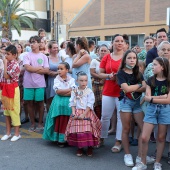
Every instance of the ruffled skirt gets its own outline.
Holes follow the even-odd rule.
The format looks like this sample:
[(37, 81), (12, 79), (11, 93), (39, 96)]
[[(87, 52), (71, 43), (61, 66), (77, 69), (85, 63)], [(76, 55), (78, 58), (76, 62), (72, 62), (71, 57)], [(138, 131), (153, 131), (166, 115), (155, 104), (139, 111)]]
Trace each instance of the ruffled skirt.
[[(100, 121), (93, 111), (89, 111), (86, 115), (86, 119), (82, 120), (74, 119), (71, 115), (67, 126), (65, 136), (66, 134), (66, 139), (69, 145), (78, 147), (79, 148), (92, 146), (96, 146), (99, 144), (101, 129), (101, 123)], [(84, 111), (85, 110), (79, 109), (77, 110), (76, 111), (75, 116), (80, 116)]]

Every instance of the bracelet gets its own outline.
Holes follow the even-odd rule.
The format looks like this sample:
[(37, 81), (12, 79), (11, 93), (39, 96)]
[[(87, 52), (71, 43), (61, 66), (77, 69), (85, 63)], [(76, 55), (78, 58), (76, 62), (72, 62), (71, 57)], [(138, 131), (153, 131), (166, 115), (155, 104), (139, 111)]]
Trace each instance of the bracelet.
[(108, 73), (106, 80), (110, 80), (110, 75)]
[(151, 98), (150, 103), (153, 103), (153, 98)]

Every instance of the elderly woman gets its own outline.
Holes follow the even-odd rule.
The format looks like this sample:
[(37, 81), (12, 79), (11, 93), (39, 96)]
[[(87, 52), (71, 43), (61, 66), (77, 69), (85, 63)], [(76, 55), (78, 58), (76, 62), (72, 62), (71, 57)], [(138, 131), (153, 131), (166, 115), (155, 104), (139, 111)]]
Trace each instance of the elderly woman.
[(90, 66), (90, 71), (92, 78), (93, 76), (92, 83), (93, 90), (95, 97), (95, 99), (94, 110), (99, 119), (101, 119), (101, 105), (102, 95), (103, 83), (104, 81), (100, 78), (99, 71), (99, 66), (102, 59), (108, 52), (108, 47), (105, 45), (101, 45), (99, 48), (99, 58), (93, 59)]
[[(162, 41), (158, 47), (157, 46), (158, 54), (158, 55), (162, 57), (167, 57), (165, 58), (170, 59), (169, 52), (168, 51), (168, 47), (170, 43), (167, 41)], [(144, 72), (144, 79), (147, 81), (149, 77), (153, 76), (152, 67), (153, 67), (153, 63), (150, 63), (147, 67)], [(167, 47), (167, 51), (166, 49)]]

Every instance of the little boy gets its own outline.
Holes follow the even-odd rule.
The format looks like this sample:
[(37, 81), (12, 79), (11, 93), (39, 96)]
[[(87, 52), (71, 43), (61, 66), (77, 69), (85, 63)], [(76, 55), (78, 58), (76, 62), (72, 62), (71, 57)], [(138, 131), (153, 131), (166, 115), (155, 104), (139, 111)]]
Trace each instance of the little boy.
[[(13, 45), (9, 45), (5, 50), (4, 68), (4, 72), (3, 77), (0, 83), (0, 85), (2, 92), (2, 103), (4, 108), (4, 114), (6, 118), (6, 135), (5, 135), (0, 139), (3, 141), (8, 140), (6, 139), (12, 138), (11, 139), (11, 141), (16, 141), (21, 138), (19, 131), (20, 121), (20, 94), (18, 85), (18, 81), (20, 72), (19, 66), (16, 60), (17, 50), (15, 46)], [(13, 137), (11, 138), (11, 122), (14, 127), (15, 131), (15, 133)]]

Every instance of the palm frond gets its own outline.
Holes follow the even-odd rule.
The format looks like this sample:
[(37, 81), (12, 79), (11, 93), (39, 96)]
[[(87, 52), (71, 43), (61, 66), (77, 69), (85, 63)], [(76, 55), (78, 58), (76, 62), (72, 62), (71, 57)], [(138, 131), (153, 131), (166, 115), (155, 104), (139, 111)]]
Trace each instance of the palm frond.
[(20, 37), (21, 35), (21, 25), (19, 21), (20, 20), (13, 20), (12, 25), (16, 30), (18, 33)]
[[(21, 35), (21, 24), (23, 23), (27, 25), (32, 29), (33, 29), (33, 22), (30, 16), (34, 17), (38, 17), (38, 15), (36, 13), (32, 12), (30, 12), (20, 7), (20, 5), (24, 2), (29, 0), (0, 0), (0, 15), (2, 16), (6, 16), (6, 20), (7, 19), (6, 25), (8, 25), (8, 19), (10, 18), (11, 20), (11, 28), (12, 28), (16, 29), (19, 35)], [(2, 22), (2, 17), (0, 17), (0, 25)], [(9, 12), (11, 15), (9, 18)], [(10, 8), (10, 12), (9, 11), (9, 6)], [(9, 5), (10, 3), (10, 6)]]
[(38, 15), (36, 13), (32, 12), (24, 12), (26, 13), (19, 14), (19, 16), (32, 15), (36, 17), (38, 17)]
[(17, 8), (15, 12), (17, 13), (18, 12), (26, 12), (26, 10), (22, 8)]
[(33, 29), (33, 24), (31, 18), (25, 16), (21, 16), (20, 18), (19, 16), (20, 23), (23, 23), (27, 25), (32, 29)]

